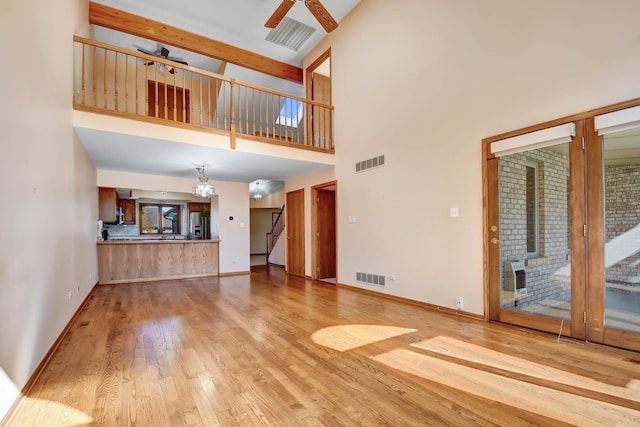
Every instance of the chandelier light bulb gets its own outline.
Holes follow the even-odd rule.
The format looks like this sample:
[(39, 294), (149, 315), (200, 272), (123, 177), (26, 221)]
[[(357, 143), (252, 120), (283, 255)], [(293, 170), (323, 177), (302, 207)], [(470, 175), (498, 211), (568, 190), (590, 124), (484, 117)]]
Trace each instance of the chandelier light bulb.
[(208, 183), (208, 179), (205, 175), (204, 165), (201, 167), (196, 168), (197, 172), (201, 175), (199, 178), (199, 183), (192, 187), (192, 194), (195, 196), (205, 198), (209, 198), (216, 194), (215, 189), (212, 185)]

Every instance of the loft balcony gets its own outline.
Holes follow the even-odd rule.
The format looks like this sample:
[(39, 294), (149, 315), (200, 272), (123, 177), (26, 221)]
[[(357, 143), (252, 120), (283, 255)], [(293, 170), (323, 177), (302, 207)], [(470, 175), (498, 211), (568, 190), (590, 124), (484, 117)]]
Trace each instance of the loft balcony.
[(230, 149), (236, 149), (236, 139), (240, 139), (330, 154), (334, 154), (333, 127), (333, 106), (294, 96), (232, 79), (221, 75), (142, 53), (124, 49), (81, 37), (74, 36), (75, 91), (73, 101), (75, 110), (101, 114), (227, 136)]

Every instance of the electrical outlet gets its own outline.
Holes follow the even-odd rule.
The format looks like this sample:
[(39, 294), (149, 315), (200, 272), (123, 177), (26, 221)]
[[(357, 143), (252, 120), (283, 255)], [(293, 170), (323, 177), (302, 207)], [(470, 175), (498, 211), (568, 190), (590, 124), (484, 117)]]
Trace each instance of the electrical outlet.
[(396, 279), (396, 278), (395, 274), (389, 274), (388, 278), (390, 279), (388, 280), (395, 281)]
[(464, 308), (464, 298), (459, 296), (457, 297), (456, 298), (456, 306), (457, 310), (465, 309)]
[(69, 291), (68, 295), (68, 299), (71, 300), (72, 300), (72, 291)]

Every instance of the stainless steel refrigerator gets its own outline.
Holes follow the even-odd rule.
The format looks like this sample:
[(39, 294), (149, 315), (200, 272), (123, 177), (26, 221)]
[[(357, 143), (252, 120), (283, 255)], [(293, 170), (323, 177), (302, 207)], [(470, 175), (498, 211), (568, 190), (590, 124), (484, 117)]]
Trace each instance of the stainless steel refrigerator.
[(195, 240), (210, 239), (210, 217), (199, 212), (192, 212), (189, 217), (189, 239)]

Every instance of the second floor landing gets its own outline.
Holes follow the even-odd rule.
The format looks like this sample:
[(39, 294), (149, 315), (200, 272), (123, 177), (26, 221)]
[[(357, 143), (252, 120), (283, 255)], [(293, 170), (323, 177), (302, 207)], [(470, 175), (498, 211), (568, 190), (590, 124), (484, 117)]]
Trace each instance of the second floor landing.
[(333, 107), (235, 80), (213, 73), (142, 53), (127, 50), (84, 38), (74, 37), (74, 128), (98, 169), (105, 169), (174, 176), (192, 172), (194, 165), (206, 165), (214, 180), (239, 181), (249, 182), (257, 178), (283, 180), (311, 172), (334, 164)]

